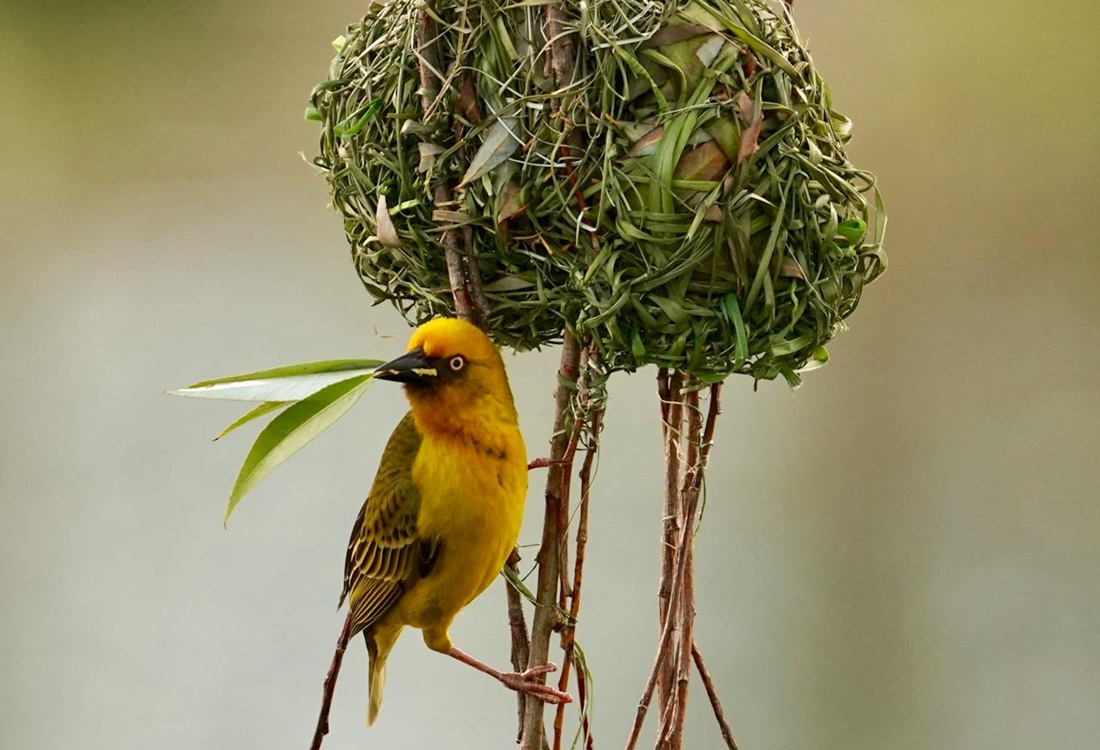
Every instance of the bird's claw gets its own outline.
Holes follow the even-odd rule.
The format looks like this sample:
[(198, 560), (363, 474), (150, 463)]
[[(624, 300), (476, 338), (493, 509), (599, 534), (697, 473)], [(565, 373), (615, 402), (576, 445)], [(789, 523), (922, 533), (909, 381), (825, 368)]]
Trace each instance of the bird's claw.
[(563, 704), (572, 702), (572, 698), (569, 694), (537, 681), (534, 678), (556, 671), (557, 667), (552, 662), (543, 665), (531, 668), (521, 673), (507, 673), (501, 676), (501, 681), (512, 690), (532, 695), (542, 702), (552, 704)]
[(522, 673), (520, 673), (520, 677), (524, 680), (531, 680), (536, 677), (557, 671), (557, 665), (551, 662), (546, 663), (546, 664), (528, 669)]

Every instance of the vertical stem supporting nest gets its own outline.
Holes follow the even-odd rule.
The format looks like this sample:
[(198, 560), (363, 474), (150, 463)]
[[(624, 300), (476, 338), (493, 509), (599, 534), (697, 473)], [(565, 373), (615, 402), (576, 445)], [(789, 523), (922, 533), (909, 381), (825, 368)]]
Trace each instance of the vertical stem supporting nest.
[[(543, 665), (548, 659), (551, 633), (560, 631), (563, 659), (557, 689), (567, 691), (571, 674), (575, 669), (584, 728), (589, 748), (592, 743), (585, 702), (587, 697), (586, 672), (575, 641), (575, 628), (580, 606), (592, 476), (603, 415), (602, 386), (594, 386), (598, 365), (594, 352), (581, 346), (575, 337), (567, 332), (563, 348), (555, 401), (555, 433), (552, 439), (545, 495), (545, 508), (542, 540), (538, 554), (539, 572), (536, 603), (527, 668)], [(543, 703), (532, 696), (526, 696), (520, 731), (520, 746), (525, 750), (540, 750), (549, 747), (546, 734)], [(576, 535), (576, 551), (571, 580), (569, 575), (567, 533), (569, 525), (572, 477), (576, 454), (582, 443), (585, 454), (579, 473), (580, 493)], [(561, 750), (564, 707), (559, 706), (554, 718), (553, 749)]]
[(661, 370), (658, 374), (658, 390), (665, 443), (665, 494), (663, 503), (661, 573), (658, 595), (659, 637), (656, 657), (642, 695), (626, 747), (630, 750), (636, 746), (644, 720), (655, 692), (660, 711), (655, 747), (661, 750), (682, 750), (690, 670), (693, 663), (700, 674), (727, 747), (733, 750), (737, 748), (701, 652), (694, 640), (693, 627), (695, 614), (693, 549), (695, 525), (704, 485), (704, 477), (720, 407), (721, 384), (711, 385), (705, 418), (700, 401), (701, 385), (688, 374), (676, 371)]

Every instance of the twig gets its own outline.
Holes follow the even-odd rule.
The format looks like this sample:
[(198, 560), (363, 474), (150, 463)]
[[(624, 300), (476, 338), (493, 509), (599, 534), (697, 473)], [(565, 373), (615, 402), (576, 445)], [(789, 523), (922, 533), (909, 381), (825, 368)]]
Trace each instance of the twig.
[[(686, 718), (687, 699), (690, 671), (690, 646), (693, 642), (694, 598), (693, 534), (699, 491), (702, 421), (698, 390), (691, 389), (684, 392), (683, 421), (686, 438), (683, 478), (679, 493), (680, 507), (680, 521), (688, 532), (676, 553), (684, 558), (683, 588), (678, 597), (676, 616), (678, 620), (676, 660), (670, 659), (670, 670), (676, 674), (675, 690), (667, 696), (669, 703), (674, 705), (670, 722), (661, 735), (667, 737), (664, 746), (671, 750), (680, 750)], [(684, 377), (684, 388), (690, 385), (689, 375)]]
[(694, 662), (710, 701), (723, 738), (729, 750), (739, 750), (730, 727), (726, 718), (711, 676), (707, 668), (702, 655), (697, 645), (692, 644), (692, 653)]
[[(523, 609), (521, 594), (511, 583), (506, 583), (506, 591), (508, 614), (511, 636), (511, 662), (516, 672), (523, 672), (527, 667), (529, 655), (529, 636)], [(525, 703), (523, 693), (517, 691), (517, 743), (522, 739), (524, 708)], [(518, 573), (518, 563), (521, 559), (518, 549), (514, 548), (505, 565), (514, 572)]]
[[(668, 657), (673, 642), (672, 637), (675, 619), (670, 617), (666, 621), (658, 641), (657, 654), (639, 703), (634, 723), (626, 745), (626, 750), (631, 750), (635, 746), (656, 685), (659, 670)], [(682, 590), (681, 582), (685, 573), (688, 560), (687, 556), (678, 556), (671, 581), (671, 594), (670, 605), (676, 606), (678, 597)], [(679, 546), (690, 543), (690, 525), (684, 524), (680, 530)]]
[(674, 722), (677, 705), (674, 700), (669, 700), (665, 706), (664, 711), (662, 712), (658, 726), (658, 732), (655, 747), (661, 750), (667, 750), (670, 729)]
[[(681, 750), (693, 648), (694, 598), (693, 535), (706, 467), (720, 410), (720, 385), (712, 385), (706, 419), (702, 415), (698, 388), (693, 387), (689, 375), (663, 372), (658, 374), (658, 392), (661, 398), (662, 427), (666, 442), (665, 450), (666, 484), (662, 533), (661, 633), (654, 664), (644, 690), (626, 747), (630, 750), (635, 746), (655, 689), (658, 693), (661, 710), (656, 747), (662, 750)], [(677, 523), (678, 533), (670, 533), (670, 522)]]
[(328, 719), (330, 712), (336, 682), (349, 639), (352, 619), (349, 611), (337, 641), (336, 647), (331, 664), (323, 684), (323, 699), (315, 732), (309, 750), (320, 750), (324, 737), (329, 731)]
[[(658, 589), (659, 625), (662, 629), (673, 616), (671, 604), (672, 586), (672, 574), (677, 547), (676, 536), (682, 522), (680, 515), (680, 445), (683, 408), (682, 394), (683, 378), (681, 372), (674, 372), (668, 377), (667, 392), (667, 402), (662, 400), (662, 411), (665, 417), (663, 424), (665, 439), (665, 468), (666, 480), (663, 507), (661, 564), (660, 581)], [(658, 674), (657, 691), (658, 703), (665, 705), (672, 687), (672, 666), (670, 661), (661, 665)]]
[[(581, 589), (587, 537), (590, 491), (593, 466), (598, 450), (598, 437), (600, 432), (603, 413), (602, 404), (593, 407), (589, 398), (590, 376), (586, 376), (581, 394), (581, 404), (584, 409), (591, 409), (587, 414), (587, 424), (588, 444), (586, 448), (585, 457), (578, 475), (580, 484), (580, 504), (577, 527), (575, 560), (569, 616), (562, 633), (563, 664), (557, 689), (567, 691), (574, 654), (575, 630), (581, 602)], [(554, 722), (553, 750), (560, 750), (564, 717), (564, 704), (558, 704)], [(585, 696), (579, 693), (582, 713), (585, 709)], [(578, 690), (583, 676), (578, 668)], [(591, 368), (594, 359), (590, 354), (588, 361)], [(587, 724), (587, 713), (583, 720)]]
[[(570, 413), (570, 406), (577, 377), (579, 350), (577, 339), (572, 332), (566, 331), (562, 347), (555, 398), (554, 426), (556, 431), (552, 439), (545, 493), (545, 510), (542, 540), (537, 557), (539, 572), (536, 597), (539, 605), (535, 610), (532, 626), (530, 651), (527, 666), (531, 668), (545, 664), (548, 660), (550, 635), (559, 617), (557, 607), (559, 582), (560, 546), (565, 540), (559, 521), (561, 517), (560, 505), (569, 501), (563, 490), (567, 489), (572, 466), (561, 461), (571, 438), (570, 427), (573, 423)], [(528, 695), (525, 704), (521, 746), (523, 750), (541, 750), (546, 743), (543, 719), (543, 703), (535, 697)]]
[(717, 419), (721, 412), (721, 395), (723, 383), (713, 383), (710, 389), (707, 420), (703, 431), (699, 476), (699, 482), (701, 483), (704, 472), (708, 464), (710, 453), (713, 445)]

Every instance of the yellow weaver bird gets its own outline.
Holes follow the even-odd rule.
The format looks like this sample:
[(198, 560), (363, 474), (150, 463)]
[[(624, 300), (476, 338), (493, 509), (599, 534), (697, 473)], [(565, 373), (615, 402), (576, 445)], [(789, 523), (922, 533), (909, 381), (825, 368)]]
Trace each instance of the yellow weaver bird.
[(447, 630), (457, 614), (496, 579), (518, 538), (527, 486), (527, 458), (501, 354), (485, 334), (474, 325), (458, 319), (436, 319), (419, 327), (411, 337), (406, 354), (378, 368), (375, 377), (403, 383), (411, 408), (390, 437), (369, 494), (352, 531), (347, 552), (341, 605), (348, 600), (347, 638), (363, 632), (369, 655), (369, 725), (375, 721), (381, 704), (387, 657), (405, 626), (421, 629), (426, 646), (489, 674), (513, 690), (530, 693), (545, 702), (562, 703), (572, 699), (535, 678), (555, 669), (552, 663), (520, 673), (502, 673), (454, 647)]

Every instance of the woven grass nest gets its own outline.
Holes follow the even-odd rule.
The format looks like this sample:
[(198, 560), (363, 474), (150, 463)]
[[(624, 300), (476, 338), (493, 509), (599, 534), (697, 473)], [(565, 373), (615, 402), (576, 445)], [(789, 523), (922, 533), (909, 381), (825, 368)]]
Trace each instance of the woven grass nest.
[[(414, 323), (453, 311), (441, 237), (448, 230), (476, 261), (491, 311), (489, 332), (501, 343), (523, 350), (561, 340), (566, 327), (594, 343), (606, 368), (629, 371), (649, 363), (687, 371), (706, 381), (736, 373), (799, 382), (798, 371), (828, 358), (824, 347), (856, 307), (864, 286), (886, 269), (882, 245), (885, 217), (872, 175), (851, 165), (845, 153), (851, 123), (832, 109), (829, 89), (817, 73), (796, 31), (779, 7), (761, 0), (695, 0), (663, 3), (629, 0), (566, 2), (566, 31), (575, 52), (573, 83), (556, 88), (547, 65), (546, 4), (496, 0), (389, 0), (338, 38), (330, 75), (313, 93), (310, 114), (323, 125), (318, 165), (327, 176), (362, 280), (375, 299), (392, 301)], [(422, 85), (422, 58), (438, 82), (438, 93)]]

